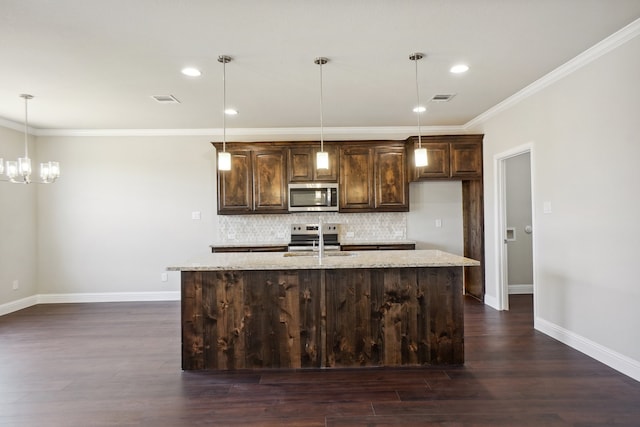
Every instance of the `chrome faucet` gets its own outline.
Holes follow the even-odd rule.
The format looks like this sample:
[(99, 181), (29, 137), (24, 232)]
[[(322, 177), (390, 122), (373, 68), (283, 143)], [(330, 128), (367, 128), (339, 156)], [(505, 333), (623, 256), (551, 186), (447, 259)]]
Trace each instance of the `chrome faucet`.
[(323, 218), (319, 217), (318, 226), (318, 232), (319, 238), (318, 242), (319, 250), (318, 249), (319, 257), (318, 255), (319, 260), (319, 264), (322, 264), (322, 259), (324, 255), (324, 243), (323, 230), (322, 219)]

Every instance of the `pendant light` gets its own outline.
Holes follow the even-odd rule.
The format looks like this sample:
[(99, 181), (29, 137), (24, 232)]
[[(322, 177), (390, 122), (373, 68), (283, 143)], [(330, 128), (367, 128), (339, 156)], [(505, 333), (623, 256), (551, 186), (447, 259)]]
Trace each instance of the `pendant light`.
[(322, 70), (322, 66), (328, 62), (328, 59), (325, 57), (317, 57), (314, 61), (314, 63), (320, 66), (320, 133), (320, 144), (321, 142), (320, 150), (316, 156), (316, 165), (317, 169), (329, 169), (329, 159), (328, 152), (324, 152), (323, 139), (323, 85)]
[(226, 55), (220, 55), (217, 60), (223, 64), (223, 131), (223, 151), (218, 153), (218, 170), (225, 171), (231, 170), (231, 154), (226, 152), (226, 63), (231, 62), (231, 57)]
[[(31, 160), (28, 154), (28, 101), (34, 97), (28, 94), (21, 94), (20, 97), (24, 99), (25, 103), (24, 141), (24, 157), (17, 158), (17, 161), (6, 161), (6, 174), (8, 178), (3, 180), (13, 183), (24, 184), (28, 184), (33, 182), (38, 183), (47, 184), (55, 182), (60, 175), (60, 168), (58, 162), (52, 161), (40, 164), (40, 175), (41, 181), (31, 181), (31, 175), (32, 171), (31, 164)], [(4, 162), (0, 157), (0, 176), (5, 170)]]
[(414, 151), (415, 167), (423, 167), (428, 165), (428, 161), (427, 152), (426, 148), (423, 148), (421, 144), (421, 134), (420, 115), (423, 110), (421, 112), (420, 97), (418, 81), (418, 61), (424, 57), (424, 54), (416, 52), (410, 55), (409, 59), (415, 62), (415, 81), (417, 101), (417, 105), (415, 110), (417, 115), (418, 139), (418, 147)]

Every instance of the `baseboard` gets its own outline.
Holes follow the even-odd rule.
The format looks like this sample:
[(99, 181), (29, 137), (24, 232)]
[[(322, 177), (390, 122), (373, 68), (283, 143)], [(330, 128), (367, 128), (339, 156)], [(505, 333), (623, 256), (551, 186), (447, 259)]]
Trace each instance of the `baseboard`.
[(522, 294), (533, 294), (533, 284), (513, 284), (508, 286), (508, 291), (509, 295)]
[(497, 298), (492, 296), (485, 293), (484, 297), (484, 301), (485, 305), (487, 305), (497, 310), (500, 310)]
[(133, 302), (156, 301), (176, 301), (180, 300), (180, 291), (166, 291), (164, 292), (132, 292), (110, 293), (84, 293), (62, 294), (39, 294), (0, 305), (0, 316), (4, 315), (39, 304), (72, 303), (118, 302)]
[(37, 294), (32, 296), (0, 305), (0, 316), (1, 316), (30, 307), (34, 305), (38, 304), (38, 298)]
[(148, 301), (175, 301), (180, 300), (180, 291), (167, 291), (165, 292), (132, 292), (110, 293), (82, 293), (60, 294), (42, 294), (38, 295), (38, 304), (44, 304), (67, 303), (82, 303), (105, 302), (125, 302)]
[(534, 328), (583, 353), (620, 372), (640, 382), (640, 361), (635, 360), (623, 355), (581, 336), (552, 323), (537, 317), (534, 321)]

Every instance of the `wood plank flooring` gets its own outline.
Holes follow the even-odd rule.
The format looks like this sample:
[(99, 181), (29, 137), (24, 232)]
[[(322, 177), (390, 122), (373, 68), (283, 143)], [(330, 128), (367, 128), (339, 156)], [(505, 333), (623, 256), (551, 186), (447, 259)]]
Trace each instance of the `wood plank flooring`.
[(35, 306), (0, 318), (0, 426), (199, 426), (203, 425), (258, 426), (640, 426), (640, 383), (635, 381), (532, 329), (531, 296), (514, 296), (510, 312), (498, 312), (471, 299), (465, 300), (465, 366), (445, 368), (368, 369), (213, 373), (180, 371), (180, 310), (178, 302), (66, 304)]

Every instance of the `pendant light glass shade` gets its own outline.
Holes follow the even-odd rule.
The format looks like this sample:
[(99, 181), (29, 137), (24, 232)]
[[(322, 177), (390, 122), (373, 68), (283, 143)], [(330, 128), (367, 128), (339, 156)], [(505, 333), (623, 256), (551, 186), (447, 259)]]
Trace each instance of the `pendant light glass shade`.
[(408, 58), (415, 62), (415, 82), (417, 102), (417, 106), (414, 110), (417, 115), (418, 144), (418, 147), (414, 151), (414, 159), (416, 167), (423, 167), (428, 166), (428, 159), (427, 152), (426, 148), (423, 148), (421, 144), (421, 134), (420, 115), (423, 110), (421, 111), (420, 101), (420, 97), (418, 81), (418, 61), (424, 57), (424, 54), (420, 53), (414, 53)]
[(320, 150), (316, 155), (316, 165), (317, 169), (329, 169), (329, 158), (328, 153), (324, 151), (323, 142), (323, 85), (322, 70), (322, 66), (328, 62), (328, 59), (324, 57), (319, 57), (314, 60), (314, 63), (320, 66), (320, 141), (321, 145)]
[(2, 158), (0, 158), (0, 175), (5, 172), (8, 179), (0, 179), (8, 182), (22, 184), (28, 184), (33, 182), (46, 184), (55, 182), (60, 175), (60, 167), (58, 162), (49, 162), (40, 164), (40, 175), (41, 181), (31, 181), (32, 167), (31, 160), (28, 154), (28, 101), (34, 97), (28, 94), (18, 95), (25, 100), (24, 144), (24, 157), (17, 158), (17, 161), (6, 161), (6, 168)]
[(220, 55), (217, 60), (223, 64), (223, 107), (222, 111), (223, 117), (223, 151), (218, 153), (218, 170), (223, 171), (227, 171), (231, 170), (231, 154), (226, 152), (226, 84), (226, 63), (231, 62), (231, 57), (226, 55)]
[(218, 155), (218, 169), (223, 171), (227, 171), (231, 170), (231, 157), (230, 153), (226, 152), (219, 152)]
[(416, 148), (414, 151), (415, 164), (417, 167), (421, 167), (428, 166), (427, 148)]
[(329, 159), (328, 152), (320, 151), (321, 152), (317, 152), (316, 159), (316, 163), (317, 169), (329, 169)]

